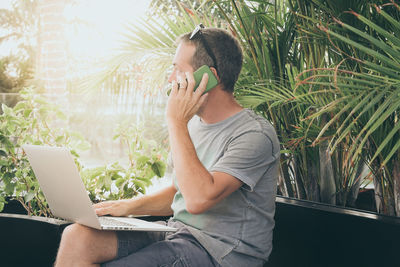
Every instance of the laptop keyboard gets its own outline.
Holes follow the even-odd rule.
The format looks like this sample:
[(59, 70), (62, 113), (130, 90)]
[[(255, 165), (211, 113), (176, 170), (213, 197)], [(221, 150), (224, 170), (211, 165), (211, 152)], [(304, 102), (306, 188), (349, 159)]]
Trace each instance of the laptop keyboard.
[(135, 225), (133, 224), (127, 223), (120, 221), (107, 217), (99, 217), (99, 218), (101, 225), (109, 226), (122, 227), (135, 227)]

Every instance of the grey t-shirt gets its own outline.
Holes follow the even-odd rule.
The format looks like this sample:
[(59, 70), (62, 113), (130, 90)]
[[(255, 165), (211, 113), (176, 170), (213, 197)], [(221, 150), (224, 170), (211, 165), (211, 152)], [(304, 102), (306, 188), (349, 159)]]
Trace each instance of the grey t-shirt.
[(203, 165), (211, 172), (222, 172), (232, 175), (243, 182), (243, 186), (202, 214), (190, 214), (186, 209), (185, 203), (174, 174), (174, 181), (177, 192), (171, 206), (174, 212), (174, 219), (184, 223), (192, 234), (222, 266), (261, 266), (268, 258), (272, 248), (272, 236), (274, 224), (275, 200), (279, 161), (280, 147), (275, 131), (270, 123), (250, 110), (245, 109), (225, 120), (214, 124), (205, 124), (196, 115), (189, 123), (189, 133), (199, 158)]

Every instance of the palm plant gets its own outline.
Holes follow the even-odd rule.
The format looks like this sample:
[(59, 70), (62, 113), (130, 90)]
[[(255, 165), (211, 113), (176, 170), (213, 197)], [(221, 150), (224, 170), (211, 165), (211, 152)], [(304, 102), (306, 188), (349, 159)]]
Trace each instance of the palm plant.
[[(363, 24), (346, 11), (357, 10), (376, 20), (367, 1), (334, 1), (310, 1), (294, 0), (292, 1), (275, 1), (273, 5), (264, 1), (230, 1), (235, 12), (230, 16), (226, 16), (235, 32), (240, 38), (245, 49), (245, 60), (244, 71), (239, 81), (238, 96), (242, 103), (250, 106), (261, 112), (273, 122), (282, 142), (281, 182), (280, 187), (282, 193), (290, 196), (342, 205), (354, 205), (364, 172), (366, 158), (363, 153), (351, 158), (348, 149), (352, 143), (351, 138), (342, 138), (338, 149), (332, 152), (328, 146), (334, 127), (339, 128), (340, 122), (331, 125), (319, 139), (315, 140), (325, 124), (333, 118), (335, 114), (327, 112), (311, 116), (322, 107), (336, 101), (337, 95), (335, 88), (330, 87), (323, 71), (333, 65), (340, 65), (352, 70), (360, 70), (359, 61), (343, 61), (344, 55), (357, 54), (355, 49), (342, 43), (331, 44), (329, 36), (315, 26), (331, 22), (333, 17), (339, 17), (344, 21), (356, 28), (364, 28)], [(335, 30), (345, 36), (352, 35), (351, 30), (336, 26)], [(306, 78), (300, 82), (296, 81), (297, 77), (316, 72), (312, 79)], [(366, 41), (358, 36), (352, 36), (353, 40), (361, 43)], [(342, 53), (337, 53), (337, 47)]]
[[(399, 159), (400, 137), (399, 132), (400, 126), (398, 122), (400, 79), (400, 53), (399, 49), (400, 39), (399, 6), (393, 2), (387, 7), (374, 6), (374, 12), (379, 16), (379, 20), (371, 20), (360, 14), (351, 11), (352, 16), (364, 25), (363, 31), (339, 20), (335, 20), (341, 28), (352, 32), (358, 41), (353, 41), (355, 39), (337, 32), (337, 26), (330, 28), (321, 27), (330, 37), (336, 47), (342, 47), (347, 46), (355, 51), (349, 61), (357, 62), (358, 68), (349, 69), (348, 66), (338, 66), (324, 72), (324, 80), (317, 77), (322, 75), (321, 72), (310, 77), (308, 81), (313, 81), (314, 86), (318, 85), (335, 90), (336, 100), (324, 106), (310, 117), (317, 117), (327, 113), (335, 113), (321, 130), (315, 141), (317, 142), (327, 135), (333, 135), (330, 144), (333, 150), (337, 150), (346, 139), (352, 142), (347, 146), (348, 154), (348, 165), (353, 164), (356, 159), (362, 156), (369, 166), (374, 182), (377, 199), (377, 207), (379, 211), (391, 215), (400, 215), (400, 192)], [(336, 125), (340, 125), (330, 134), (326, 133)]]
[[(294, 44), (294, 27), (293, 14), (285, 12), (288, 4), (282, 2), (275, 5), (264, 1), (229, 1), (232, 7), (232, 14), (225, 13), (223, 8), (218, 1), (214, 1), (224, 15), (234, 33), (241, 42), (244, 54), (244, 66), (236, 88), (236, 94), (241, 103), (256, 109), (270, 119), (277, 130), (282, 142), (290, 141), (290, 134), (293, 129), (292, 125), (296, 125), (297, 118), (288, 116), (289, 106), (285, 105), (284, 101), (292, 96), (289, 88), (291, 74), (287, 72), (286, 66), (289, 61), (293, 60), (290, 49)], [(293, 184), (301, 181), (294, 181), (293, 169), (290, 161), (291, 153), (283, 153), (281, 159), (281, 173), (280, 189), (285, 195), (294, 196), (298, 195), (305, 196), (304, 188), (301, 184), (297, 195)], [(285, 125), (290, 125), (288, 129)]]
[[(325, 154), (319, 147), (310, 147), (312, 138), (316, 133), (315, 129), (309, 129), (302, 120), (310, 107), (309, 103), (303, 105), (288, 101), (295, 98), (297, 94), (305, 92), (296, 92), (296, 75), (306, 68), (319, 67), (324, 64), (324, 56), (311, 58), (314, 54), (307, 53), (310, 48), (307, 42), (300, 38), (296, 25), (296, 14), (288, 11), (299, 9), (299, 4), (288, 1), (277, 1), (273, 4), (262, 1), (252, 1), (250, 5), (248, 1), (230, 1), (234, 7), (234, 15), (226, 17), (231, 27), (242, 42), (244, 48), (245, 58), (244, 69), (238, 83), (237, 94), (240, 101), (244, 104), (256, 109), (270, 119), (277, 131), (283, 146), (281, 157), (280, 190), (284, 195), (293, 196), (310, 200), (331, 202), (335, 192), (331, 190), (320, 190), (321, 185), (320, 180), (325, 181), (332, 180), (331, 168), (321, 172), (319, 167), (327, 165), (319, 163), (319, 158)], [(315, 47), (315, 49), (324, 51), (324, 45)], [(325, 183), (325, 188), (329, 188), (332, 183)], [(313, 51), (318, 55), (324, 53), (319, 51)], [(310, 101), (315, 101), (310, 95)]]
[[(316, 152), (310, 157), (301, 156), (301, 162), (315, 161), (319, 164), (311, 166), (302, 179), (316, 179), (317, 181), (311, 184), (318, 184), (320, 201), (341, 205), (354, 206), (363, 176), (364, 165), (362, 157), (354, 158), (350, 166), (347, 161), (347, 148), (351, 140), (345, 138), (341, 144), (341, 148), (332, 153), (328, 145), (329, 138), (325, 137), (318, 142), (314, 141), (319, 131), (333, 115), (328, 113), (313, 117), (311, 123), (303, 123), (308, 116), (320, 107), (336, 100), (335, 92), (322, 85), (317, 85), (297, 83), (294, 88), (295, 95), (292, 102), (297, 108), (301, 107), (300, 118), (301, 123), (297, 125), (300, 135), (292, 137), (295, 144), (300, 140), (308, 138), (308, 142), (304, 144), (302, 150), (310, 150), (314, 147), (318, 148), (318, 153)], [(289, 1), (291, 11), (295, 13), (298, 52), (301, 56), (300, 60), (305, 67), (301, 68), (307, 73), (325, 69), (333, 64), (347, 64), (351, 68), (357, 68), (357, 64), (350, 62), (342, 62), (343, 55), (337, 53), (333, 50), (328, 37), (319, 31), (317, 25), (324, 23), (330, 23), (332, 17), (337, 16), (355, 27), (363, 27), (345, 12), (352, 9), (369, 14), (368, 1), (328, 1)], [(341, 29), (336, 29), (345, 35), (349, 33)], [(347, 54), (351, 54), (355, 51), (347, 49)], [(317, 75), (321, 80), (324, 75)]]

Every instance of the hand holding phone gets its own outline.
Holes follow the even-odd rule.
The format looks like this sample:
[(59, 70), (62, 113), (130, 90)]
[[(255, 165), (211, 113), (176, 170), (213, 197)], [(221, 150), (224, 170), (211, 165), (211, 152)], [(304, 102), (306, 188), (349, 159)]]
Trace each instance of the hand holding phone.
[[(208, 75), (208, 81), (206, 87), (206, 88), (203, 94), (207, 93), (209, 91), (215, 87), (218, 83), (218, 81), (214, 74), (213, 73), (207, 65), (203, 65), (194, 72), (193, 74), (195, 82), (194, 91), (197, 89), (201, 81), (204, 74), (207, 73)], [(172, 89), (168, 90), (167, 94), (169, 97), (169, 95)]]

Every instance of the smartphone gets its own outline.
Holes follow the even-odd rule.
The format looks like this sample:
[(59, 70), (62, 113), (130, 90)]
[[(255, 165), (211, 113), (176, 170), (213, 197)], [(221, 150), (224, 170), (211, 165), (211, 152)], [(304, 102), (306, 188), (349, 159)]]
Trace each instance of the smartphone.
[(207, 73), (208, 75), (208, 81), (206, 87), (206, 89), (203, 94), (207, 93), (209, 91), (215, 87), (218, 83), (218, 82), (215, 76), (207, 65), (203, 65), (194, 72), (193, 74), (195, 82), (194, 91), (196, 90), (200, 83), (204, 74)]
[[(217, 86), (218, 82), (217, 78), (215, 76), (207, 65), (203, 65), (194, 72), (193, 74), (195, 82), (194, 91), (197, 89), (201, 81), (204, 74), (207, 73), (208, 75), (208, 81), (206, 87), (206, 89), (203, 94), (205, 94), (216, 86)], [(171, 90), (172, 89), (168, 90), (167, 95), (169, 95), (171, 91)]]

